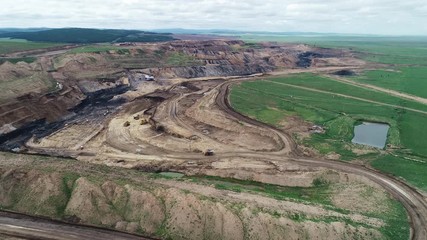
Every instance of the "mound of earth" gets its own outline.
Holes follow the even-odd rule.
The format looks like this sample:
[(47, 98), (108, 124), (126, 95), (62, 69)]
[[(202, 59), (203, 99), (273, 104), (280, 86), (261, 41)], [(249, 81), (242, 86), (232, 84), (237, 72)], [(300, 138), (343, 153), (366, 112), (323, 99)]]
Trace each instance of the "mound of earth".
[[(379, 239), (383, 237), (379, 229), (385, 224), (382, 220), (363, 215), (362, 212), (346, 214), (316, 205), (289, 201), (285, 199), (279, 200), (249, 192), (233, 192), (191, 182), (154, 178), (149, 175), (127, 170), (109, 169), (68, 160), (59, 161), (52, 159), (38, 160), (32, 157), (21, 157), (4, 153), (1, 157), (0, 170), (1, 177), (0, 186), (0, 204), (2, 208), (79, 223), (95, 225), (157, 237), (176, 239), (282, 239), (284, 235), (289, 239), (300, 239), (304, 237), (322, 239)], [(338, 190), (334, 202), (342, 197)], [(353, 196), (347, 189), (342, 194)], [(375, 190), (377, 194), (383, 195), (387, 199), (383, 192)], [(361, 190), (362, 182), (358, 186)], [(367, 201), (371, 200), (368, 196)]]

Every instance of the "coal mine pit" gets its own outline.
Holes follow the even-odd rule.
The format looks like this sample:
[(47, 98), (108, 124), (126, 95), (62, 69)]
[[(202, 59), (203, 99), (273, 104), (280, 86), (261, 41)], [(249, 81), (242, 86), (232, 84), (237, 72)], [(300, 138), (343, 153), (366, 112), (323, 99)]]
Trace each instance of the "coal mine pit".
[(100, 124), (104, 122), (110, 114), (117, 112), (126, 103), (126, 99), (120, 98), (114, 99), (115, 96), (122, 94), (130, 89), (127, 87), (120, 86), (115, 88), (102, 90), (89, 94), (85, 100), (75, 107), (69, 110), (69, 114), (60, 120), (52, 122), (49, 122), (45, 119), (36, 120), (25, 125), (13, 131), (6, 134), (0, 135), (0, 150), (4, 151), (21, 152), (26, 151), (25, 143), (29, 140), (34, 137), (35, 140), (46, 137), (67, 126), (72, 124), (87, 123)]

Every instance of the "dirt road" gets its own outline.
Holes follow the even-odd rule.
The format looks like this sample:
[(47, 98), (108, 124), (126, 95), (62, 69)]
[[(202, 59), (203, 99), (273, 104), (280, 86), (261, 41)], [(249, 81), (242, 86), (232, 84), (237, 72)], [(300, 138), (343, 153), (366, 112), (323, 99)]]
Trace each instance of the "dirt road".
[[(363, 176), (380, 185), (402, 203), (405, 207), (410, 217), (412, 231), (411, 232), (411, 240), (423, 240), (427, 239), (427, 206), (426, 199), (415, 189), (403, 182), (399, 180), (374, 170), (366, 168), (362, 166), (345, 162), (317, 159), (308, 159), (297, 157), (291, 157), (289, 158), (298, 163), (313, 166), (323, 167), (336, 170), (355, 174)], [(228, 99), (229, 87), (233, 82), (227, 82), (222, 85), (222, 87), (217, 99), (217, 104), (225, 111), (241, 121), (271, 129), (272, 131), (279, 132), (276, 128), (273, 127), (242, 115), (231, 108)], [(264, 153), (260, 154), (254, 154), (251, 156), (255, 157), (280, 161), (281, 158), (274, 154), (269, 154)], [(286, 134), (280, 134), (281, 137), (284, 137), (283, 141), (289, 144), (288, 149), (295, 149), (295, 145), (291, 137)]]
[(427, 99), (425, 98), (420, 97), (400, 92), (393, 90), (380, 87), (369, 84), (361, 83), (343, 78), (341, 77), (328, 75), (327, 77), (333, 80), (341, 82), (346, 84), (371, 90), (373, 90), (381, 92), (397, 97), (417, 102), (424, 104), (427, 104)]
[(79, 240), (83, 239), (104, 240), (108, 239), (123, 240), (129, 240), (133, 239), (137, 240), (148, 240), (152, 239), (111, 230), (87, 226), (66, 224), (61, 222), (53, 221), (25, 215), (6, 212), (0, 212), (0, 239), (2, 236), (12, 237), (16, 239), (28, 239), (51, 240)]
[(273, 81), (265, 80), (265, 81), (276, 84), (280, 85), (289, 86), (289, 87), (301, 89), (309, 91), (314, 92), (322, 93), (337, 96), (347, 98), (361, 101), (371, 103), (382, 106), (384, 106), (401, 109), (424, 114), (427, 114), (427, 112), (411, 108), (399, 106), (400, 105), (396, 105), (384, 103), (371, 100), (352, 96), (321, 90), (316, 89), (312, 88), (299, 86), (297, 85), (282, 83), (277, 82)]
[[(229, 116), (245, 123), (251, 125), (271, 131), (280, 137), (284, 147), (280, 151), (264, 152), (251, 151), (241, 152), (224, 152), (216, 154), (218, 159), (237, 157), (243, 157), (253, 159), (258, 159), (266, 162), (270, 162), (292, 161), (299, 164), (314, 167), (320, 167), (354, 174), (365, 177), (381, 186), (404, 205), (409, 215), (411, 224), (411, 239), (416, 240), (423, 240), (427, 239), (427, 205), (426, 200), (422, 194), (412, 187), (400, 180), (369, 168), (363, 166), (345, 162), (320, 159), (308, 159), (301, 156), (296, 145), (291, 136), (274, 127), (243, 115), (235, 111), (231, 106), (228, 98), (230, 86), (239, 82), (249, 80), (247, 79), (235, 79), (220, 84), (213, 91), (218, 90), (215, 99), (215, 104)], [(172, 98), (168, 104), (171, 106), (169, 113), (171, 118), (179, 119), (175, 122), (184, 128), (189, 127), (181, 121), (176, 113), (176, 105), (179, 98)], [(175, 159), (197, 160), (201, 158), (196, 154), (186, 153), (188, 154), (176, 154), (170, 155), (167, 157)], [(385, 105), (389, 105), (356, 98), (355, 99), (363, 101), (368, 101), (376, 104)], [(312, 91), (321, 91), (309, 88), (304, 89)], [(350, 96), (341, 95), (344, 97), (354, 98)], [(420, 111), (420, 113), (427, 113)]]
[[(217, 154), (217, 158), (221, 159), (235, 157), (243, 157), (253, 159), (259, 159), (266, 162), (292, 161), (299, 164), (314, 167), (320, 167), (354, 174), (365, 177), (381, 186), (404, 205), (409, 215), (411, 224), (411, 239), (416, 240), (423, 240), (427, 239), (427, 205), (426, 200), (422, 194), (412, 187), (400, 180), (369, 168), (363, 166), (345, 162), (320, 159), (308, 159), (301, 156), (296, 145), (291, 136), (274, 127), (243, 115), (235, 111), (231, 106), (228, 98), (230, 86), (239, 82), (254, 79), (234, 79), (220, 84), (211, 91), (217, 91), (215, 99), (215, 104), (227, 115), (245, 123), (251, 125), (271, 131), (275, 134), (280, 137), (284, 147), (278, 151), (264, 152), (251, 151), (241, 152), (221, 152)], [(176, 119), (176, 123), (182, 127), (194, 131), (194, 129), (182, 121), (176, 113), (177, 106), (179, 98), (172, 98), (168, 104), (170, 117)], [(196, 160), (200, 159), (198, 154), (187, 153), (170, 155), (167, 157), (178, 160), (182, 159), (191, 160)], [(340, 96), (392, 107), (399, 107), (397, 106), (374, 102), (369, 100), (357, 98), (345, 95)], [(413, 109), (406, 109), (426, 114), (426, 112), (420, 111)], [(303, 88), (312, 91), (321, 91), (315, 89), (307, 88)], [(293, 84), (289, 86), (295, 87)], [(330, 94), (334, 93), (324, 92)]]
[[(185, 86), (177, 85), (166, 91), (167, 95), (174, 91), (173, 97), (165, 97), (164, 102), (157, 106), (152, 117), (161, 124), (165, 124), (166, 132), (158, 133), (150, 127), (140, 125), (132, 116), (136, 113), (125, 114), (117, 116), (106, 126), (105, 136), (97, 139), (91, 149), (90, 140), (85, 149), (91, 157), (95, 155), (111, 164), (116, 159), (120, 159), (131, 167), (141, 163), (156, 162), (168, 162), (169, 166), (178, 166), (188, 161), (201, 164), (193, 168), (199, 170), (203, 164), (207, 166), (213, 162), (229, 158), (240, 158), (255, 159), (269, 164), (291, 162), (312, 167), (316, 167), (354, 174), (368, 179), (381, 186), (402, 203), (409, 214), (412, 229), (411, 234), (411, 240), (427, 240), (427, 203), (422, 194), (402, 181), (374, 170), (358, 165), (346, 162), (317, 159), (310, 159), (303, 157), (292, 137), (286, 132), (238, 113), (231, 106), (229, 100), (229, 90), (230, 86), (241, 81), (254, 80), (254, 78), (242, 78), (240, 79), (229, 79), (217, 82), (199, 81), (200, 90), (192, 90)], [(217, 146), (216, 156), (208, 159), (203, 157), (200, 153), (191, 150), (198, 145), (198, 150), (204, 150), (206, 146)], [(268, 138), (274, 139), (268, 148), (258, 148), (259, 145), (268, 143)], [(374, 102), (364, 99), (357, 99), (362, 101), (394, 107), (398, 106)], [(131, 126), (123, 127), (124, 121), (133, 121)], [(315, 70), (316, 72), (337, 70), (329, 68)], [(230, 166), (236, 171), (241, 170), (240, 166)], [(74, 151), (75, 156), (79, 154), (79, 150), (67, 150)], [(309, 88), (303, 89), (313, 91), (321, 91)], [(277, 174), (286, 174), (278, 169)], [(99, 145), (106, 148), (99, 151)], [(254, 143), (252, 136), (258, 137)], [(197, 136), (192, 140), (190, 134)], [(342, 97), (355, 98), (350, 96), (342, 95)], [(285, 73), (295, 73), (291, 70)], [(338, 94), (322, 91), (328, 94)], [(189, 168), (186, 166), (180, 169)]]

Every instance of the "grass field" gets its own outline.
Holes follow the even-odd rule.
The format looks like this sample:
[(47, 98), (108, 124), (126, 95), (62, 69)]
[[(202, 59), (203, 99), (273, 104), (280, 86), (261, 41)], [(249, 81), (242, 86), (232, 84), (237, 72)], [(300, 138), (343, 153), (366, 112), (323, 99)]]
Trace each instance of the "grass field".
[(363, 83), (365, 83), (406, 93), (414, 95), (425, 98), (427, 98), (427, 66), (414, 66), (412, 67), (398, 67), (395, 71), (377, 70), (365, 72), (363, 75), (352, 78), (350, 79)]
[(201, 65), (201, 62), (194, 58), (194, 57), (181, 53), (176, 52), (167, 57), (166, 64), (169, 66), (190, 66)]
[(3, 64), (5, 62), (9, 62), (14, 64), (19, 62), (23, 62), (30, 63), (35, 62), (37, 59), (34, 57), (21, 57), (19, 58), (0, 58), (0, 64)]
[(40, 49), (54, 47), (63, 45), (64, 44), (49, 43), (31, 42), (23, 40), (9, 39), (5, 38), (7, 39), (0, 39), (0, 54), (7, 54), (15, 52), (30, 50)]
[(122, 48), (116, 46), (110, 45), (86, 45), (88, 46), (84, 46), (76, 48), (75, 48), (67, 52), (67, 53), (71, 54), (84, 53), (96, 53), (107, 52), (113, 50), (127, 50), (128, 52), (128, 49)]
[(403, 156), (396, 156), (386, 155), (378, 158), (372, 161), (372, 166), (383, 171), (391, 174), (397, 176), (404, 176), (405, 179), (412, 183), (419, 188), (427, 192), (427, 166), (426, 168), (427, 163), (426, 159), (407, 159)]
[(241, 38), (246, 41), (253, 42), (270, 41), (294, 43), (303, 43), (319, 47), (338, 48), (342, 48), (359, 51), (362, 58), (370, 61), (391, 64), (408, 64), (427, 65), (427, 60), (425, 56), (427, 55), (427, 37), (392, 37), (370, 36), (297, 36), (275, 35), (242, 35)]
[[(240, 112), (270, 124), (277, 125), (288, 116), (298, 116), (307, 121), (325, 126), (327, 130), (325, 134), (315, 134), (307, 139), (299, 140), (302, 144), (313, 147), (321, 154), (339, 153), (342, 160), (365, 159), (374, 159), (381, 156), (380, 151), (359, 156), (352, 149), (359, 148), (350, 142), (353, 137), (353, 128), (356, 123), (363, 120), (388, 123), (391, 127), (387, 143), (402, 148), (396, 151), (406, 156), (427, 158), (427, 142), (421, 140), (420, 136), (427, 136), (427, 125), (425, 121), (427, 115), (394, 107), (384, 106), (342, 96), (321, 92), (317, 92), (299, 88), (297, 87), (308, 87), (332, 93), (337, 93), (369, 100), (374, 100), (380, 103), (387, 103), (404, 107), (410, 106), (415, 109), (426, 111), (426, 106), (417, 103), (404, 100), (377, 92), (361, 89), (311, 74), (299, 74), (285, 77), (273, 78), (263, 81), (246, 82), (233, 87), (231, 94), (232, 106)], [(413, 178), (410, 171), (391, 171), (379, 165), (374, 165), (380, 169), (403, 177), (415, 185), (424, 188), (423, 184), (419, 182), (420, 178)], [(420, 171), (427, 171), (427, 162), (418, 165)], [(400, 168), (406, 165), (399, 165)]]
[[(323, 154), (334, 152), (341, 154), (342, 160), (364, 159), (371, 162), (372, 166), (382, 171), (405, 179), (422, 190), (427, 191), (427, 142), (423, 139), (427, 134), (427, 115), (405, 108), (426, 111), (426, 105), (390, 96), (386, 94), (343, 84), (326, 78), (309, 74), (302, 74), (284, 78), (275, 78), (262, 82), (247, 82), (233, 88), (231, 96), (232, 105), (239, 111), (262, 121), (276, 125), (282, 121), (287, 116), (298, 116), (307, 121), (323, 125), (327, 128), (326, 134), (316, 134), (307, 139), (295, 139), (300, 143), (313, 147)], [(296, 43), (304, 43), (320, 47), (343, 48), (353, 51), (358, 56), (366, 61), (387, 64), (391, 64), (381, 69), (364, 72), (357, 76), (347, 77), (351, 80), (417, 96), (427, 98), (427, 37), (390, 37), (368, 36), (325, 36), (243, 35), (242, 39), (254, 43), (262, 41), (270, 41)], [(359, 156), (351, 150), (357, 147), (351, 143), (354, 125), (361, 120), (369, 120), (388, 123), (391, 127), (389, 133), (387, 143), (402, 147), (392, 151), (392, 155), (378, 152)], [(384, 104), (371, 103), (354, 98), (355, 97)], [(354, 97), (347, 98), (332, 94), (341, 94)], [(396, 105), (401, 107), (386, 106), (382, 104)], [(307, 88), (321, 91), (311, 91)]]

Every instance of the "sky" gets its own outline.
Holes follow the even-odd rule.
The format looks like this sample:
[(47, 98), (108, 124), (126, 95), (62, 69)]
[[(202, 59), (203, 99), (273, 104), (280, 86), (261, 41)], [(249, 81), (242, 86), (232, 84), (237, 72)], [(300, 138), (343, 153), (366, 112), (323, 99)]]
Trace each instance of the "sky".
[(250, 31), (296, 32), (346, 33), (369, 34), (402, 35), (427, 35), (427, 0), (248, 0), (244, 1), (226, 0), (0, 0), (0, 28), (11, 27), (49, 27), (53, 28), (68, 27), (141, 29), (185, 28), (190, 29), (224, 29)]

